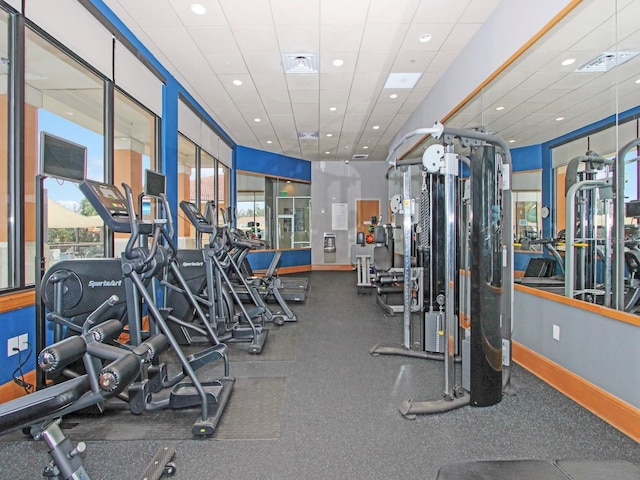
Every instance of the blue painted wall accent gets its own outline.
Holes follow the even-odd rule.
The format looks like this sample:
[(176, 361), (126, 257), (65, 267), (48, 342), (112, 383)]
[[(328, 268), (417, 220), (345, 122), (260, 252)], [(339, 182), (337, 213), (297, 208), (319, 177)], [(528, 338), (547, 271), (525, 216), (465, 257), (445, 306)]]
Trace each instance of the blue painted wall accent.
[[(283, 250), (278, 267), (286, 267), (307, 265), (311, 265), (311, 249), (300, 249), (298, 250)], [(253, 251), (248, 254), (247, 258), (253, 270), (267, 270), (274, 255), (274, 251)]]
[(514, 172), (533, 170), (538, 170), (542, 168), (542, 145), (538, 144), (529, 146), (511, 149), (510, 150)]
[(281, 177), (305, 181), (311, 181), (311, 162), (282, 155), (241, 146), (236, 147), (236, 160), (235, 165), (238, 170), (242, 170), (259, 173), (270, 176)]
[[(170, 205), (177, 205), (178, 197), (178, 84), (172, 78), (168, 78), (167, 82), (163, 88), (163, 106), (161, 128), (162, 143), (161, 141), (162, 171), (166, 176), (166, 194), (169, 201)], [(174, 226), (177, 225), (177, 208), (172, 208), (171, 214)], [(173, 239), (177, 241), (177, 228)]]
[[(23, 369), (24, 374), (35, 370), (35, 307), (31, 306), (0, 314), (0, 323), (2, 327), (0, 330), (0, 363), (0, 385), (12, 381), (12, 374), (19, 364), (19, 357), (23, 362), (29, 352), (29, 358)], [(7, 342), (10, 338), (27, 333), (31, 347), (30, 351), (25, 349), (20, 355), (17, 354), (9, 357), (7, 354)], [(48, 329), (47, 336), (52, 337)]]

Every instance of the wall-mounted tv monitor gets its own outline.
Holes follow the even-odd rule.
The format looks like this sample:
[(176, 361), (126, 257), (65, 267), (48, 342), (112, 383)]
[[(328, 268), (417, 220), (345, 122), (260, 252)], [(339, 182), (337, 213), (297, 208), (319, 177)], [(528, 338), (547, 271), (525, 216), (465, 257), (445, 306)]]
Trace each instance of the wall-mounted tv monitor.
[(70, 180), (76, 182), (80, 182), (86, 178), (87, 148), (81, 145), (77, 144), (43, 131), (40, 138), (40, 172), (42, 175)]
[(145, 172), (145, 177), (144, 192), (146, 196), (152, 196), (157, 197), (162, 194), (166, 193), (166, 178), (163, 174), (156, 172), (152, 170), (146, 169)]

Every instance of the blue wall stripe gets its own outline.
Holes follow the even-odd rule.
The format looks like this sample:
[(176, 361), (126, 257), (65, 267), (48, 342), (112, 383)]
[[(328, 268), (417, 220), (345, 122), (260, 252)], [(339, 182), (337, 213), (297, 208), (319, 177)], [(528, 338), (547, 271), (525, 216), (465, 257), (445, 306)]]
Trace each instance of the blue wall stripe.
[(288, 178), (306, 181), (311, 181), (311, 162), (279, 154), (263, 151), (241, 146), (236, 147), (236, 169), (249, 171), (271, 176)]

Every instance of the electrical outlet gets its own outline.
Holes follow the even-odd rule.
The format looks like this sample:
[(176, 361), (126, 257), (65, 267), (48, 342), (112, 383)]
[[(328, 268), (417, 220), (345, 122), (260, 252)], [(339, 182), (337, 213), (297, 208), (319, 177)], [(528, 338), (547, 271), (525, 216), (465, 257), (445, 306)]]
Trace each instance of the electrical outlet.
[(557, 325), (553, 325), (553, 339), (557, 341), (561, 340), (560, 339), (560, 327)]
[(29, 345), (28, 340), (28, 334), (25, 333), (21, 335), (13, 337), (8, 339), (7, 344), (7, 356), (9, 357), (16, 354), (20, 351), (27, 350)]

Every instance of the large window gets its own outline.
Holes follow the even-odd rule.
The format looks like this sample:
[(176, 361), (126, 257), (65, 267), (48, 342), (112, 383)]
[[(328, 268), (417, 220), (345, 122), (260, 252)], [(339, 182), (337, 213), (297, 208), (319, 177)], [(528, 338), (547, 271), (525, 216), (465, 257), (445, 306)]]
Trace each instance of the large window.
[(0, 128), (0, 170), (4, 173), (3, 178), (0, 182), (0, 198), (5, 202), (4, 207), (0, 209), (0, 288), (6, 288), (12, 286), (9, 267), (9, 248), (10, 236), (8, 219), (10, 215), (8, 209), (10, 204), (9, 197), (10, 191), (8, 182), (10, 178), (8, 160), (8, 125), (5, 121), (8, 117), (8, 81), (10, 64), (9, 60), (8, 45), (9, 29), (7, 12), (0, 10), (0, 57), (3, 61), (0, 61), (0, 116), (2, 120)]
[[(86, 148), (86, 177), (102, 181), (104, 174), (104, 81), (86, 67), (28, 28), (26, 34), (26, 57), (25, 142), (24, 175), (25, 229), (24, 235), (26, 284), (34, 283), (36, 272), (34, 261), (36, 254), (35, 231), (36, 189), (40, 187), (33, 181), (40, 169), (42, 150), (40, 140), (44, 132), (79, 146)], [(102, 255), (102, 222), (96, 217), (90, 218), (92, 213), (77, 186), (77, 182), (49, 175), (42, 183), (42, 193), (44, 214), (43, 223), (46, 231), (43, 255), (47, 266), (57, 260)]]
[(237, 174), (237, 227), (255, 237), (265, 241), (268, 248), (281, 249), (290, 249), (307, 248), (311, 246), (311, 187), (309, 183), (258, 175), (245, 172)]
[[(113, 170), (114, 184), (120, 186), (123, 182), (131, 186), (135, 197), (142, 191), (144, 180), (144, 171), (148, 169), (155, 170), (159, 169), (156, 163), (156, 117), (150, 112), (126, 95), (116, 90), (114, 98), (114, 161)], [(117, 257), (124, 248), (129, 235), (115, 234), (114, 252)], [(138, 212), (146, 218), (154, 217), (153, 206), (152, 202), (144, 201), (143, 206), (143, 212)]]

